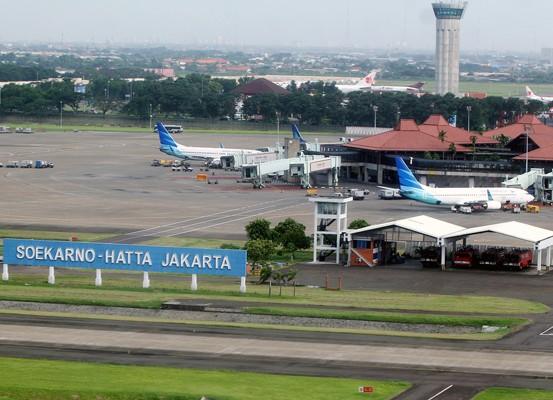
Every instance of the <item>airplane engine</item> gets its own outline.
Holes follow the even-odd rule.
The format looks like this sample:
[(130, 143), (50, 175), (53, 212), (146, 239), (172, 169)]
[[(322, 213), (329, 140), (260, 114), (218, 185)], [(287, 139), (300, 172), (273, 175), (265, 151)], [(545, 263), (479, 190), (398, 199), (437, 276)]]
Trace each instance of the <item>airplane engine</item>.
[(484, 208), (487, 210), (499, 210), (503, 207), (502, 206), (501, 202), (492, 200), (485, 202), (484, 204)]

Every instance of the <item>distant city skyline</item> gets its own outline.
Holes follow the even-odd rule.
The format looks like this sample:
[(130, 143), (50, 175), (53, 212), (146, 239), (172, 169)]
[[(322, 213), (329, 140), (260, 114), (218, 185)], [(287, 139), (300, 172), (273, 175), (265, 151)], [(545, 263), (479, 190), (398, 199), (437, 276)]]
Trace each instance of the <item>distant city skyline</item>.
[[(433, 51), (435, 44), (435, 23), (430, 0), (346, 0), (339, 2), (323, 0), (307, 0), (301, 1), (235, 0), (231, 2), (220, 0), (189, 1), (167, 0), (158, 3), (142, 0), (96, 0), (80, 7), (78, 2), (67, 0), (50, 0), (46, 2), (0, 0), (0, 5), (4, 11), (3, 28), (0, 32), (0, 43), (19, 42), (58, 43), (62, 42), (147, 44), (156, 45), (175, 44), (193, 47), (214, 47), (218, 46), (300, 48), (318, 47), (325, 48), (393, 49), (409, 51)], [(552, 0), (534, 0), (526, 2), (511, 0), (471, 0), (461, 28), (461, 52), (488, 51), (539, 52), (542, 47), (550, 47), (549, 25), (553, 7)]]

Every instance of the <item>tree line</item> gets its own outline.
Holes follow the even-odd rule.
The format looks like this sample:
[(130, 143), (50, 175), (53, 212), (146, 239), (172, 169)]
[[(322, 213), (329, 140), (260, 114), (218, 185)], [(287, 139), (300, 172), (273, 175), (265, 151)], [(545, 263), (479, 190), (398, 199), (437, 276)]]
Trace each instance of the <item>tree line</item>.
[(376, 125), (387, 127), (394, 126), (400, 118), (412, 118), (421, 124), (430, 114), (440, 114), (447, 118), (456, 114), (458, 126), (467, 128), (470, 110), (470, 130), (486, 130), (514, 120), (517, 116), (527, 112), (536, 113), (547, 110), (548, 106), (536, 101), (525, 102), (516, 98), (488, 97), (484, 99), (462, 98), (449, 94), (444, 96), (426, 94), (419, 97), (405, 93), (386, 93), (354, 92), (346, 95), (339, 91), (333, 83), (309, 82), (298, 87), (293, 81), (287, 95), (262, 94), (241, 99), (232, 90), (248, 79), (237, 82), (230, 79), (213, 78), (202, 74), (191, 74), (175, 80), (161, 80), (150, 77), (133, 81), (102, 76), (91, 81), (84, 94), (76, 92), (72, 81), (68, 78), (60, 82), (47, 82), (36, 85), (6, 85), (0, 91), (0, 113), (46, 115), (59, 112), (61, 106), (76, 112), (118, 113), (147, 119), (151, 112), (157, 116), (183, 118), (234, 118), (237, 104), (243, 99), (242, 112), (247, 120), (261, 115), (264, 121), (273, 122), (279, 117), (283, 121), (290, 119), (306, 125), (328, 125), (343, 126), (347, 125), (368, 126)]

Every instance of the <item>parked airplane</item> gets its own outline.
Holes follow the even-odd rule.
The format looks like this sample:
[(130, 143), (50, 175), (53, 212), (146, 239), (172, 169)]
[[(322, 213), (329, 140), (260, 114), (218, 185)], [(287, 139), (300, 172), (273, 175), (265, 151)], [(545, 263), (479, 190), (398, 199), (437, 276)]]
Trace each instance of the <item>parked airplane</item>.
[(160, 151), (169, 155), (188, 160), (192, 160), (209, 161), (219, 159), (224, 156), (230, 156), (240, 154), (258, 154), (262, 152), (257, 150), (222, 148), (198, 147), (186, 146), (175, 142), (173, 138), (162, 123), (158, 122), (156, 125), (159, 136), (160, 144)]
[(341, 84), (336, 84), (336, 88), (345, 94), (350, 93), (356, 91), (364, 90), (371, 87), (375, 82), (375, 78), (378, 70), (374, 70), (354, 84), (347, 85)]
[(408, 86), (385, 86), (373, 85), (369, 87), (364, 88), (360, 89), (363, 91), (380, 92), (399, 92), (415, 94), (420, 94), (425, 84), (424, 82), (418, 82)]
[(535, 198), (524, 190), (512, 188), (434, 188), (420, 184), (401, 157), (395, 157), (395, 160), (398, 173), (400, 188), (400, 194), (404, 197), (423, 203), (435, 205), (448, 205), (456, 207), (460, 207), (465, 206), (475, 210), (500, 210), (503, 203), (526, 204)]
[(530, 88), (531, 87), (526, 86), (526, 99), (540, 101), (544, 103), (549, 103), (553, 102), (553, 96), (539, 96), (534, 93)]

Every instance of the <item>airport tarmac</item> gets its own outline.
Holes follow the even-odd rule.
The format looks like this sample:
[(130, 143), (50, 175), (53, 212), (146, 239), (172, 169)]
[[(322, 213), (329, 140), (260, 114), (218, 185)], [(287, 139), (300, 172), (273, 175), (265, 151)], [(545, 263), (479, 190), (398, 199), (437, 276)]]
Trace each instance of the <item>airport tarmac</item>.
[[(153, 133), (99, 132), (49, 132), (30, 135), (9, 134), (0, 136), (0, 162), (5, 163), (10, 160), (41, 159), (56, 163), (54, 169), (1, 169), (2, 205), (0, 219), (4, 225), (128, 233), (138, 241), (144, 236), (173, 236), (210, 237), (239, 239), (244, 238), (244, 225), (252, 219), (263, 217), (275, 223), (288, 217), (295, 218), (306, 225), (308, 232), (312, 230), (313, 205), (309, 203), (304, 190), (288, 185), (278, 185), (255, 191), (250, 184), (236, 182), (240, 173), (210, 170), (210, 179), (218, 184), (208, 184), (194, 180), (200, 164), (196, 163), (194, 172), (173, 172), (168, 168), (150, 166), (151, 160), (171, 158), (158, 151), (158, 137)], [(467, 215), (451, 213), (447, 207), (434, 207), (406, 200), (383, 201), (376, 198), (376, 187), (372, 186), (373, 193), (363, 201), (352, 202), (349, 206), (349, 219), (362, 218), (372, 224), (424, 214), (466, 227), (515, 220), (550, 229), (552, 209), (543, 209), (541, 214), (490, 212)], [(273, 145), (277, 139), (276, 135), (260, 134), (221, 134), (188, 132), (174, 136), (178, 142), (195, 146), (217, 146), (253, 148)], [(320, 141), (333, 141), (338, 137), (323, 136)], [(362, 187), (355, 183), (345, 183), (351, 187)]]

